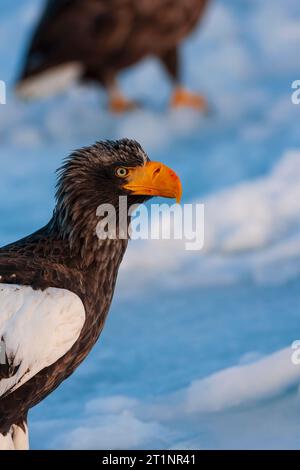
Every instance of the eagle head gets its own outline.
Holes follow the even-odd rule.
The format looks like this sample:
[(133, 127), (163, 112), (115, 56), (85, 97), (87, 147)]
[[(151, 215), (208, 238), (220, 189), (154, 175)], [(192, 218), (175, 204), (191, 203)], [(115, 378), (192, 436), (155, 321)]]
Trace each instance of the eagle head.
[(56, 207), (54, 212), (56, 224), (64, 234), (77, 232), (86, 233), (89, 226), (95, 227), (95, 217), (97, 209), (101, 204), (112, 204), (117, 210), (120, 196), (128, 196), (128, 206), (142, 203), (152, 197), (157, 196), (175, 198), (179, 203), (182, 191), (180, 180), (175, 172), (160, 162), (152, 162), (139, 144), (135, 140), (122, 139), (115, 141), (102, 141), (90, 146), (74, 151), (64, 162), (62, 166), (58, 171), (58, 177), (56, 197), (57, 201)]

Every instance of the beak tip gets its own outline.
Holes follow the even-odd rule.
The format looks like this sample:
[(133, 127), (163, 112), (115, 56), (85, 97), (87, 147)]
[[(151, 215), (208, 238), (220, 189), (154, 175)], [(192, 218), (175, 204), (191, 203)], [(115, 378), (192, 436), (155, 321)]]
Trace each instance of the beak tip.
[(176, 203), (179, 204), (180, 204), (182, 197), (182, 186), (180, 181), (178, 177), (178, 187), (176, 195)]

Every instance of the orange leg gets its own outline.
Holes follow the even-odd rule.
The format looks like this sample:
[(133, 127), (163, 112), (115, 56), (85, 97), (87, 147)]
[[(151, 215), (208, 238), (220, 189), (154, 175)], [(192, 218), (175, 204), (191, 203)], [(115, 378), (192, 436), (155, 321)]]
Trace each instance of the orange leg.
[(171, 101), (171, 106), (174, 108), (184, 107), (188, 107), (196, 109), (200, 111), (207, 112), (207, 103), (206, 99), (202, 96), (191, 92), (182, 87), (177, 87), (174, 92)]
[(126, 112), (131, 111), (137, 108), (138, 106), (139, 105), (135, 102), (130, 100), (125, 97), (124, 96), (119, 89), (115, 83), (114, 86), (110, 89), (109, 90), (109, 108), (111, 112), (120, 114)]
[(111, 98), (109, 102), (109, 110), (115, 113), (122, 113), (134, 110), (138, 107), (137, 103), (133, 101), (131, 101), (122, 96), (118, 96), (120, 97)]

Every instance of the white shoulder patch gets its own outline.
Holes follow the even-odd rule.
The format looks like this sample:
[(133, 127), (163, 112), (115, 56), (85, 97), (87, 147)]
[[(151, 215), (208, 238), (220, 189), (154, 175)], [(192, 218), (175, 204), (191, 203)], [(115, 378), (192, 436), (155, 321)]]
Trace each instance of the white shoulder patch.
[(39, 290), (34, 290), (29, 286), (24, 286), (4, 284), (0, 284), (0, 338), (2, 349), (0, 357), (1, 363), (6, 356), (10, 364), (15, 367), (19, 366), (17, 372), (9, 379), (0, 379), (0, 397), (5, 393), (14, 391), (44, 368), (54, 363), (71, 349), (79, 336), (85, 321), (85, 310), (81, 299), (75, 294), (67, 290), (56, 288), (49, 288), (43, 291)]

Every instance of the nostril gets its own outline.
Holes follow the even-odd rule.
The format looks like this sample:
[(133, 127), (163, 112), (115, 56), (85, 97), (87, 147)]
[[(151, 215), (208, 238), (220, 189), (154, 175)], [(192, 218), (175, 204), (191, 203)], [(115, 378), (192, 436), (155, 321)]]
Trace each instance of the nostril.
[(161, 170), (160, 168), (156, 168), (153, 173), (153, 177), (154, 177), (158, 176)]

